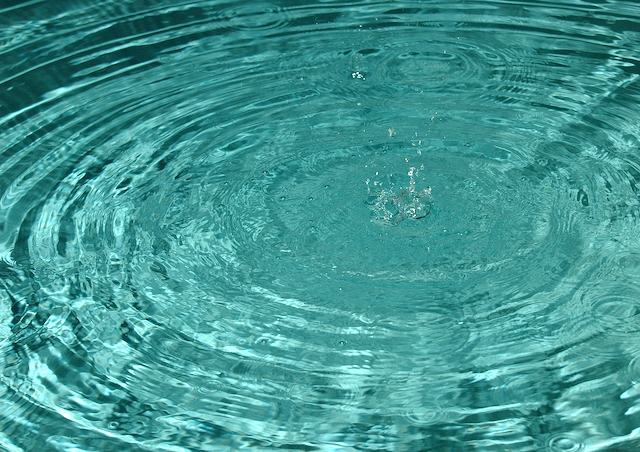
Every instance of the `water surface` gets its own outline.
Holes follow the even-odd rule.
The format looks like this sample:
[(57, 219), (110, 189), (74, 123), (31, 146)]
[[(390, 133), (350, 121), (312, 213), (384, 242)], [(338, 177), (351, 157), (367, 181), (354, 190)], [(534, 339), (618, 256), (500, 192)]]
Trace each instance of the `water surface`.
[(199, 0), (130, 0), (55, 2), (4, 2), (0, 14), (0, 448), (10, 451), (203, 450), (630, 451), (640, 448), (640, 8), (631, 1), (244, 2)]

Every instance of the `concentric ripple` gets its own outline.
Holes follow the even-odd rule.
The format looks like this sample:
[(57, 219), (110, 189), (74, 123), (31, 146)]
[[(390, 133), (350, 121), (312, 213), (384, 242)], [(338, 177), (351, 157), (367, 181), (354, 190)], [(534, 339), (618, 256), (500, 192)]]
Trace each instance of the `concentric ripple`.
[(111, 0), (107, 2), (16, 2), (0, 7), (0, 401), (0, 448), (10, 450), (528, 450), (636, 450), (640, 423), (640, 152), (639, 7), (632, 2), (354, 2), (328, 3)]

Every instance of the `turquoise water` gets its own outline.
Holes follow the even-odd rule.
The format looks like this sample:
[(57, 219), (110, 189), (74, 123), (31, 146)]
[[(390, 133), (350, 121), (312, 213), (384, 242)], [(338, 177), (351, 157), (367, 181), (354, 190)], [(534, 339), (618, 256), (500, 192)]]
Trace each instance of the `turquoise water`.
[(10, 451), (306, 451), (635, 451), (640, 447), (640, 4), (628, 1), (241, 2), (200, 0), (10, 1), (0, 3), (0, 449)]

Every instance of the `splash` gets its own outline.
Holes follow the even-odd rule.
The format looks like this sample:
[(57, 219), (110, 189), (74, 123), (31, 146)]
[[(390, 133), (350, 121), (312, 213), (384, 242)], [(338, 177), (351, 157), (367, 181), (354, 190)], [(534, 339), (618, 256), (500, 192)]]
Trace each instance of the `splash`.
[(431, 211), (433, 203), (433, 197), (431, 193), (431, 186), (420, 190), (416, 186), (416, 179), (419, 171), (414, 167), (411, 167), (408, 172), (409, 180), (409, 187), (399, 188), (396, 185), (389, 188), (383, 188), (383, 183), (376, 181), (367, 180), (367, 198), (366, 202), (370, 207), (373, 213), (373, 222), (389, 225), (396, 225), (407, 219), (419, 220), (425, 218)]

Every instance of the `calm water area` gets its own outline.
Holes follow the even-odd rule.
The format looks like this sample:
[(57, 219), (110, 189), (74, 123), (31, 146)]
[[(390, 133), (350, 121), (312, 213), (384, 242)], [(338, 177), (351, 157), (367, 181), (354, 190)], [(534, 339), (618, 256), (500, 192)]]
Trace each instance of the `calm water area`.
[(232, 0), (0, 0), (0, 451), (485, 451), (640, 451), (640, 2), (624, 0), (242, 1)]

